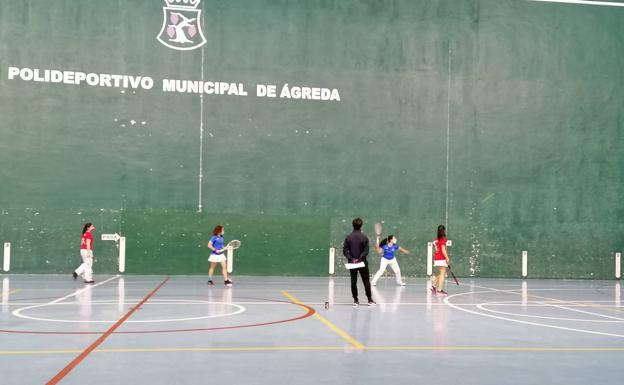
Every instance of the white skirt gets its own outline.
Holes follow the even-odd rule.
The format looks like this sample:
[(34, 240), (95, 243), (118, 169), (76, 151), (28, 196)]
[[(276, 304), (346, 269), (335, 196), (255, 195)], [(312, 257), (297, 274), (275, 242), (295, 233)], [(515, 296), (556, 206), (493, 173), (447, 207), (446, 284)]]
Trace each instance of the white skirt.
[(209, 262), (222, 262), (226, 261), (226, 256), (223, 254), (218, 254), (220, 255), (215, 254), (211, 254), (208, 259)]
[(447, 261), (445, 260), (434, 260), (434, 266), (448, 267)]

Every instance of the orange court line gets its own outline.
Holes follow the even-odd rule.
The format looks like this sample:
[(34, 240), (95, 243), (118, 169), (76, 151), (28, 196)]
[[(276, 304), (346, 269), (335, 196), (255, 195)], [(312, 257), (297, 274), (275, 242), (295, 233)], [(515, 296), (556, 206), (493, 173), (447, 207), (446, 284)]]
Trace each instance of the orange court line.
[(72, 370), (79, 364), (105, 340), (134, 313), (137, 309), (151, 298), (169, 279), (169, 277), (167, 277), (138, 303), (132, 308), (121, 318), (114, 324), (95, 341), (65, 367), (54, 376), (51, 380), (46, 383), (46, 385), (55, 385), (60, 381)]

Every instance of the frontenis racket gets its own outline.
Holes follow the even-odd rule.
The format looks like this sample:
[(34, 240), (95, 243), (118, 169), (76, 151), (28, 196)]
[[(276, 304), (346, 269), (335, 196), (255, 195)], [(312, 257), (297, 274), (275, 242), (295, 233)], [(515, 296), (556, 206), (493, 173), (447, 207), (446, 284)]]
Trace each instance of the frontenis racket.
[(381, 223), (375, 223), (374, 226), (374, 230), (376, 237), (376, 238), (378, 242), (380, 238), (381, 237), (383, 228)]
[(454, 273), (452, 272), (450, 264), (448, 266), (448, 270), (455, 282), (459, 287), (459, 283)]
[(241, 245), (241, 241), (239, 240), (231, 240), (226, 246), (225, 248), (227, 249), (231, 249), (233, 250), (238, 249)]

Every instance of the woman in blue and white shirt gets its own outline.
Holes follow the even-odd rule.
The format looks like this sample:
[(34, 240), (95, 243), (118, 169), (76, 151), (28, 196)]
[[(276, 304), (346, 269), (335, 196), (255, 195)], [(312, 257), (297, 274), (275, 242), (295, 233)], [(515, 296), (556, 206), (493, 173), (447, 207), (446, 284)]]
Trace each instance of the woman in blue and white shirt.
[(399, 265), (395, 257), (395, 253), (398, 251), (409, 255), (409, 250), (403, 248), (398, 246), (396, 237), (394, 235), (390, 235), (385, 239), (380, 242), (382, 243), (377, 242), (376, 247), (377, 253), (382, 256), (379, 269), (374, 276), (371, 282), (372, 286), (376, 286), (377, 281), (385, 271), (388, 265), (389, 265), (395, 274), (397, 285), (404, 286), (405, 284), (402, 280)]
[(208, 274), (209, 278), (208, 283), (210, 285), (214, 285), (212, 278), (212, 276), (216, 267), (217, 263), (220, 263), (225, 285), (230, 287), (232, 284), (228, 277), (225, 252), (223, 236), (224, 234), (224, 230), (223, 226), (219, 225), (214, 228), (212, 236), (208, 244), (208, 248), (212, 251), (207, 261), (211, 262)]

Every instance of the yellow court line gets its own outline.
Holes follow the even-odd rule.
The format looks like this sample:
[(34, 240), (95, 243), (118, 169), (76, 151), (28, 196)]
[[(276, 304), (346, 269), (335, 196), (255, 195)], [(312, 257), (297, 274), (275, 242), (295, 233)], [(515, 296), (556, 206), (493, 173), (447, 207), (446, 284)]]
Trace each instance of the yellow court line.
[[(317, 313), (315, 313), (314, 316), (316, 318), (341, 337), (348, 342), (354, 347), (358, 349), (364, 349), (365, 345), (360, 342), (338, 327), (324, 317)], [(281, 293), (288, 298), (295, 304), (303, 304), (298, 299), (293, 296), (286, 290), (282, 290)]]
[(368, 346), (365, 350), (392, 350), (396, 351), (405, 350), (428, 350), (451, 351), (498, 351), (521, 352), (529, 351), (538, 352), (624, 352), (624, 348), (592, 348), (572, 347), (568, 348), (564, 347), (511, 347), (481, 346)]
[[(358, 350), (373, 351), (479, 351), (536, 352), (624, 352), (624, 348), (594, 347), (542, 347), (468, 346), (367, 346)], [(279, 347), (273, 346), (259, 347), (209, 347), (203, 348), (199, 347), (179, 348), (155, 348), (99, 349), (94, 350), (93, 353), (181, 353), (188, 352), (192, 353), (211, 352), (247, 352), (270, 351), (347, 351), (353, 348), (342, 346), (289, 346)], [(28, 350), (24, 351), (0, 351), (0, 356), (74, 354), (79, 353), (83, 350)]]

